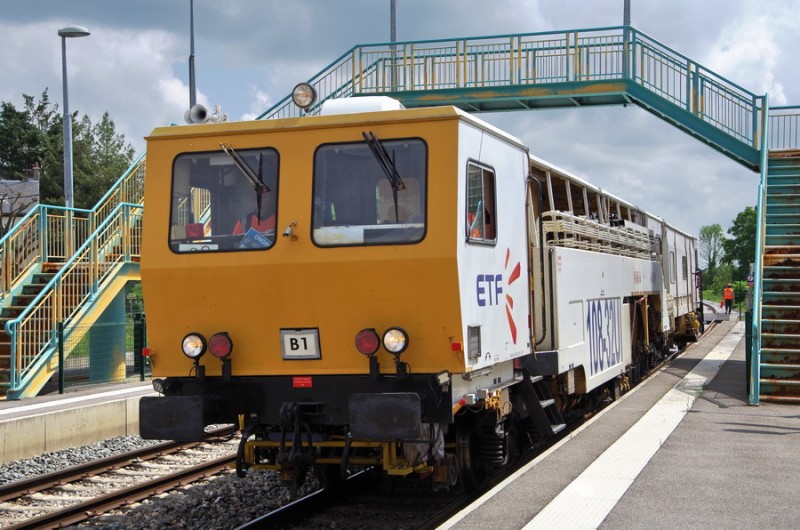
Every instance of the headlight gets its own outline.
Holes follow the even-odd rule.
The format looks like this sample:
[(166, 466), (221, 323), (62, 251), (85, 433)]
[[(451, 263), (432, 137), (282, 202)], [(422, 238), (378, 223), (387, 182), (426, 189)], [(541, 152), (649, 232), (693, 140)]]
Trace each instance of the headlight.
[(370, 328), (371, 329), (364, 329), (358, 332), (355, 339), (355, 344), (358, 351), (364, 355), (371, 356), (378, 350), (380, 343), (379, 338), (375, 330)]
[(170, 388), (171, 384), (169, 380), (165, 379), (159, 379), (157, 378), (152, 380), (152, 384), (154, 389), (157, 393), (164, 394)]
[(227, 332), (221, 332), (213, 335), (209, 341), (209, 350), (212, 355), (220, 359), (225, 359), (231, 354), (233, 346), (232, 341)]
[(186, 335), (182, 341), (182, 352), (188, 357), (192, 359), (198, 359), (205, 353), (207, 345), (206, 339), (201, 334), (192, 332)]
[(295, 86), (292, 92), (292, 101), (299, 107), (305, 109), (311, 106), (316, 101), (316, 93), (314, 88), (309, 83), (300, 83)]
[(398, 355), (404, 352), (408, 345), (408, 335), (402, 328), (394, 327), (395, 328), (390, 328), (383, 334), (383, 345), (386, 350), (394, 355)]

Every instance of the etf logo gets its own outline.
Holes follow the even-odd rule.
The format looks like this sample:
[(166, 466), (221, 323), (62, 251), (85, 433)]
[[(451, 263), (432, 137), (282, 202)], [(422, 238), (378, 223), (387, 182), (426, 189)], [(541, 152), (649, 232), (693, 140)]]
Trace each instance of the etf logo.
[[(513, 343), (516, 344), (517, 340), (517, 328), (512, 314), (512, 310), (514, 306), (514, 301), (510, 294), (504, 292), (504, 274), (478, 274), (476, 277), (476, 299), (478, 307), (497, 306), (502, 303), (501, 295), (503, 295), (508, 323)], [(512, 270), (509, 271), (510, 249), (507, 249), (505, 261), (505, 267), (506, 271), (509, 275), (506, 285), (510, 285), (520, 278), (521, 270), (521, 265), (519, 261), (514, 265)]]

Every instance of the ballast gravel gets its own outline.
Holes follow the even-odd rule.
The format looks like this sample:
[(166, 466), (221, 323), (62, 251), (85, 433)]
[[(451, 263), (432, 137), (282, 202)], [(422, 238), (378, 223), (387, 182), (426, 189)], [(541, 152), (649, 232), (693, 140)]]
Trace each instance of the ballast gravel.
[(89, 445), (55, 451), (25, 459), (10, 462), (0, 466), (0, 485), (5, 484), (56, 471), (119, 454), (150, 446), (160, 442), (151, 440), (144, 440), (138, 436), (124, 436), (103, 440)]
[[(266, 471), (249, 471), (245, 478), (238, 478), (233, 470), (212, 478), (204, 482), (185, 487), (179, 491), (159, 496), (94, 519), (89, 522), (71, 528), (98, 528), (114, 530), (219, 529), (233, 529), (294, 500), (291, 490), (280, 481), (277, 473)], [(0, 466), (0, 485), (6, 484), (159, 443), (136, 436), (124, 436), (105, 440), (89, 445), (46, 453), (32, 458), (14, 461)], [(310, 477), (297, 493), (298, 497), (311, 493), (320, 487), (317, 481)]]

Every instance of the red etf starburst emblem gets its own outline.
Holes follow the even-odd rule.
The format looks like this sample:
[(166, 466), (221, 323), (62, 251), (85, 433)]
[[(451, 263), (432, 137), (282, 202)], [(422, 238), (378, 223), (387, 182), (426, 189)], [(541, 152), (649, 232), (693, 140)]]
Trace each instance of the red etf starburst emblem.
[[(516, 344), (517, 340), (517, 329), (511, 312), (514, 305), (514, 301), (510, 294), (505, 293), (506, 303), (506, 312), (509, 326), (513, 342)], [(518, 261), (508, 277), (507, 284), (509, 286), (515, 282), (520, 277), (521, 267), (520, 262)], [(509, 271), (510, 249), (507, 249), (505, 264), (506, 271)]]

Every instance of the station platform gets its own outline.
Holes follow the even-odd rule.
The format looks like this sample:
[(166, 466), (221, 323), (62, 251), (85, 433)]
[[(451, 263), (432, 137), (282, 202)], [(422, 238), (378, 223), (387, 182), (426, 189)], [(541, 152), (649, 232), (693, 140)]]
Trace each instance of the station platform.
[(732, 320), (719, 323), (666, 369), (662, 369), (444, 524), (439, 528), (466, 529), (490, 528), (503, 529), (691, 529), (788, 529), (800, 526), (800, 510), (795, 485), (800, 473), (800, 407), (768, 403), (750, 407), (747, 402), (744, 321)]
[(138, 434), (138, 402), (143, 395), (155, 395), (151, 381), (143, 382), (116, 384), (89, 387), (63, 394), (49, 394), (19, 401), (0, 401), (0, 464), (65, 448), (90, 444), (103, 439), (121, 436)]

